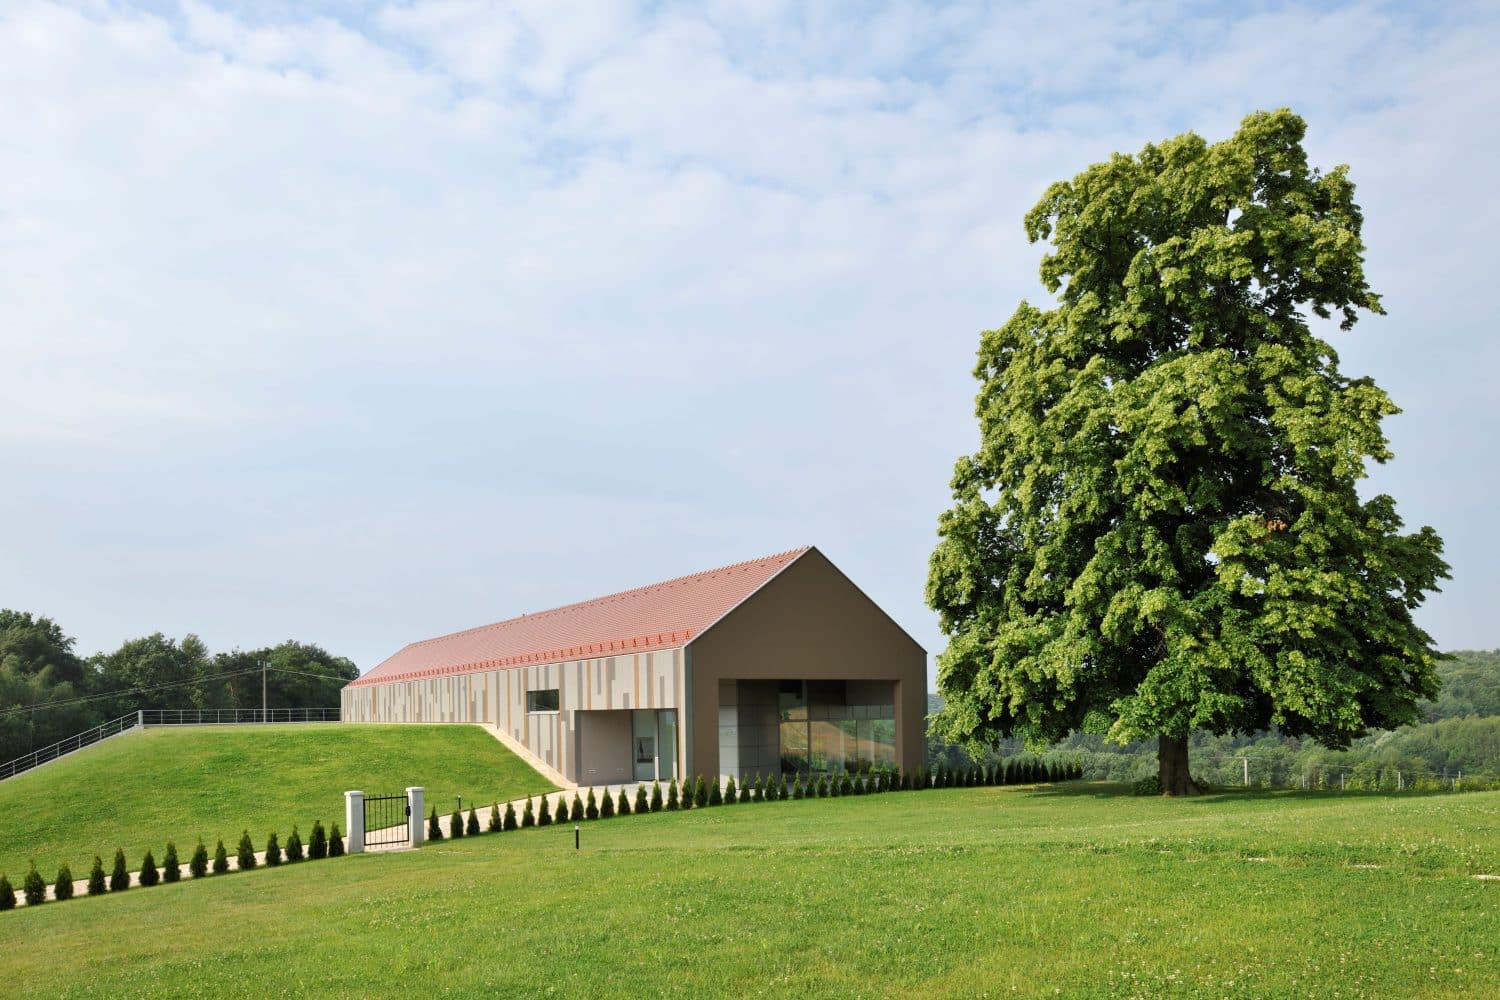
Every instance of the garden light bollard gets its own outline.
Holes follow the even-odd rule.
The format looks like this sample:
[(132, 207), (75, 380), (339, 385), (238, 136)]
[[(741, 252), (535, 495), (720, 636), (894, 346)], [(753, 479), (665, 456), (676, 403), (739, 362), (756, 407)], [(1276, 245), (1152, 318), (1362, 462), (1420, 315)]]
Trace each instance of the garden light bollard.
[(352, 854), (365, 852), (364, 806), (364, 792), (359, 790), (345, 791), (346, 803), (346, 853)]
[(424, 787), (408, 787), (406, 791), (407, 795), (408, 831), (409, 845), (414, 848), (423, 845), (425, 835), (424, 818), (425, 814), (424, 801)]
[(579, 824), (575, 824), (574, 828), (575, 836), (575, 851), (580, 849), (580, 828)]

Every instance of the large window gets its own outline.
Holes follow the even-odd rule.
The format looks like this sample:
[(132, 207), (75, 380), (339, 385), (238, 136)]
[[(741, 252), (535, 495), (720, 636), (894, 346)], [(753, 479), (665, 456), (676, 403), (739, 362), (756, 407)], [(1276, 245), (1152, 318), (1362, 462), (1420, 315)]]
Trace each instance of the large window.
[(895, 763), (894, 687), (886, 682), (811, 681), (782, 683), (779, 701), (780, 728), (779, 737), (782, 770), (818, 773), (863, 772)]
[(527, 691), (527, 713), (559, 712), (560, 705), (559, 688)]

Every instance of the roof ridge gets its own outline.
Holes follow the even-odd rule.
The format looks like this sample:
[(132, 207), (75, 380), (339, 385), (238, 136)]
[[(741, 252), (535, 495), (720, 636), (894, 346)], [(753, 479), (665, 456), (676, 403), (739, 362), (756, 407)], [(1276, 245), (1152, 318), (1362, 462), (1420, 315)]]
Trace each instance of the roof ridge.
[(466, 635), (477, 633), (525, 620), (536, 620), (557, 614), (657, 590), (692, 580), (696, 580), (806, 553), (812, 546), (805, 545), (780, 552), (746, 560), (711, 569), (686, 574), (650, 584), (550, 608), (534, 613), (526, 613), (506, 619), (428, 638), (407, 644), (403, 649), (416, 648)]

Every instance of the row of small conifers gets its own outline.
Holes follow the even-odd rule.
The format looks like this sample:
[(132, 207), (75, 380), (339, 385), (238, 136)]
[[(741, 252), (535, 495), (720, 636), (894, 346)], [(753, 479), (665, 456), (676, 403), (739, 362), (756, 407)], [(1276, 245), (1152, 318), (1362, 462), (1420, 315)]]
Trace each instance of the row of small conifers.
[[(1082, 778), (1082, 767), (1078, 764), (1016, 759), (991, 766), (956, 768), (939, 765), (936, 769), (905, 773), (898, 768), (877, 769), (866, 773), (811, 776), (794, 775), (790, 783), (785, 774), (757, 777), (738, 786), (732, 775), (723, 786), (700, 775), (692, 780), (668, 781), (664, 795), (661, 781), (654, 782), (648, 794), (644, 785), (636, 785), (633, 801), (623, 786), (613, 797), (607, 787), (596, 797), (595, 788), (588, 788), (586, 797), (575, 790), (571, 803), (558, 799), (555, 813), (546, 796), (540, 796), (536, 809), (528, 796), (519, 817), (512, 802), (505, 805), (503, 813), (496, 803), (490, 808), (487, 830), (493, 832), (651, 812), (675, 811), (740, 803), (873, 794), (920, 789), (1057, 782)], [(476, 807), (465, 814), (456, 808), (449, 818), (449, 837), (475, 836), (482, 831)], [(445, 836), (435, 806), (427, 819), (427, 840), (441, 840)]]
[[(920, 789), (1044, 783), (1082, 778), (1082, 765), (1013, 758), (993, 766), (953, 767), (943, 765), (910, 773), (887, 767), (864, 773), (810, 776), (760, 775), (737, 786), (732, 775), (723, 786), (700, 775), (691, 781), (654, 782), (649, 793), (639, 784), (632, 799), (622, 786), (617, 795), (589, 788), (585, 798), (575, 790), (571, 803), (559, 800), (554, 814), (546, 796), (540, 796), (536, 808), (528, 797), (519, 816), (512, 803), (491, 806), (487, 829), (492, 832), (650, 812), (677, 811), (741, 803), (854, 796)], [(247, 830), (243, 833), (236, 851), (237, 870), (341, 856), (345, 851), (344, 839), (336, 821), (328, 831), (316, 821), (305, 846), (295, 825), (283, 848), (274, 832), (269, 835), (261, 862)], [(117, 849), (111, 873), (106, 875), (101, 857), (95, 856), (86, 891), (91, 896), (130, 889), (131, 879), (123, 849)], [(144, 855), (138, 881), (144, 887), (180, 881), (181, 867), (175, 844), (168, 842), (160, 868), (150, 850)], [(200, 840), (187, 866), (193, 879), (230, 872), (229, 855), (221, 838), (212, 855)], [(482, 832), (476, 809), (471, 808), (467, 815), (455, 808), (449, 820), (449, 837), (473, 836)], [(46, 884), (33, 862), (21, 888), (28, 906), (46, 902)], [(68, 864), (60, 867), (53, 885), (53, 897), (61, 902), (74, 896), (74, 880)], [(0, 874), (0, 911), (16, 907), (16, 891), (6, 875)], [(444, 836), (435, 806), (428, 819), (427, 839), (440, 841)]]
[[(236, 851), (237, 870), (250, 870), (262, 863), (269, 866), (341, 856), (345, 851), (343, 836), (336, 821), (327, 832), (319, 821), (315, 821), (308, 841), (305, 845), (295, 824), (283, 848), (274, 832), (268, 836), (263, 861), (257, 859), (257, 851), (247, 831), (243, 832)], [(131, 887), (131, 878), (123, 848), (116, 850), (111, 872), (106, 875), (102, 859), (96, 854), (85, 891), (91, 896), (124, 891)], [(145, 852), (138, 878), (140, 887), (181, 881), (181, 865), (175, 844), (169, 841), (159, 869), (151, 850)], [(196, 879), (231, 872), (228, 852), (220, 838), (211, 858), (206, 845), (200, 840), (188, 863), (190, 877)], [(22, 891), (27, 904), (33, 906), (46, 901), (46, 884), (33, 862), (23, 882)], [(69, 866), (63, 863), (52, 886), (54, 900), (61, 901), (73, 898), (74, 880)], [(6, 875), (0, 874), (0, 910), (12, 909), (17, 905), (16, 891)]]

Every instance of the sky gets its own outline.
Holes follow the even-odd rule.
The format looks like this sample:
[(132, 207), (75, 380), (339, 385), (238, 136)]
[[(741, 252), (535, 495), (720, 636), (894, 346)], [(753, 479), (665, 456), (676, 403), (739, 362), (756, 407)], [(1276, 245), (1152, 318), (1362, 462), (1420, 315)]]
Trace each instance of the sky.
[(1390, 314), (1328, 335), (1349, 375), (1371, 375), (1405, 411), (1385, 424), (1396, 455), (1367, 485), (1395, 496), (1408, 525), (1438, 529), (1454, 575), (1418, 614), (1441, 648), (1500, 647), (1496, 486), (1500, 409), (1492, 289), (1500, 128), (1500, 5), (1480, 4), (646, 3), (2, 2), (0, 12), (0, 604), (54, 617), (88, 654), (152, 632), (200, 635), (214, 650), (313, 641), (369, 669), (409, 641), (813, 543), (935, 655), (944, 643), (922, 591), (954, 460), (977, 445), (972, 368), (981, 330), (1002, 325), (1022, 298), (1046, 302), (1020, 221), (1048, 184), (1109, 156), (1189, 129), (1217, 141), (1253, 110), (1289, 106), (1307, 118), (1313, 163), (1349, 163), (1366, 219), (1367, 274)]

